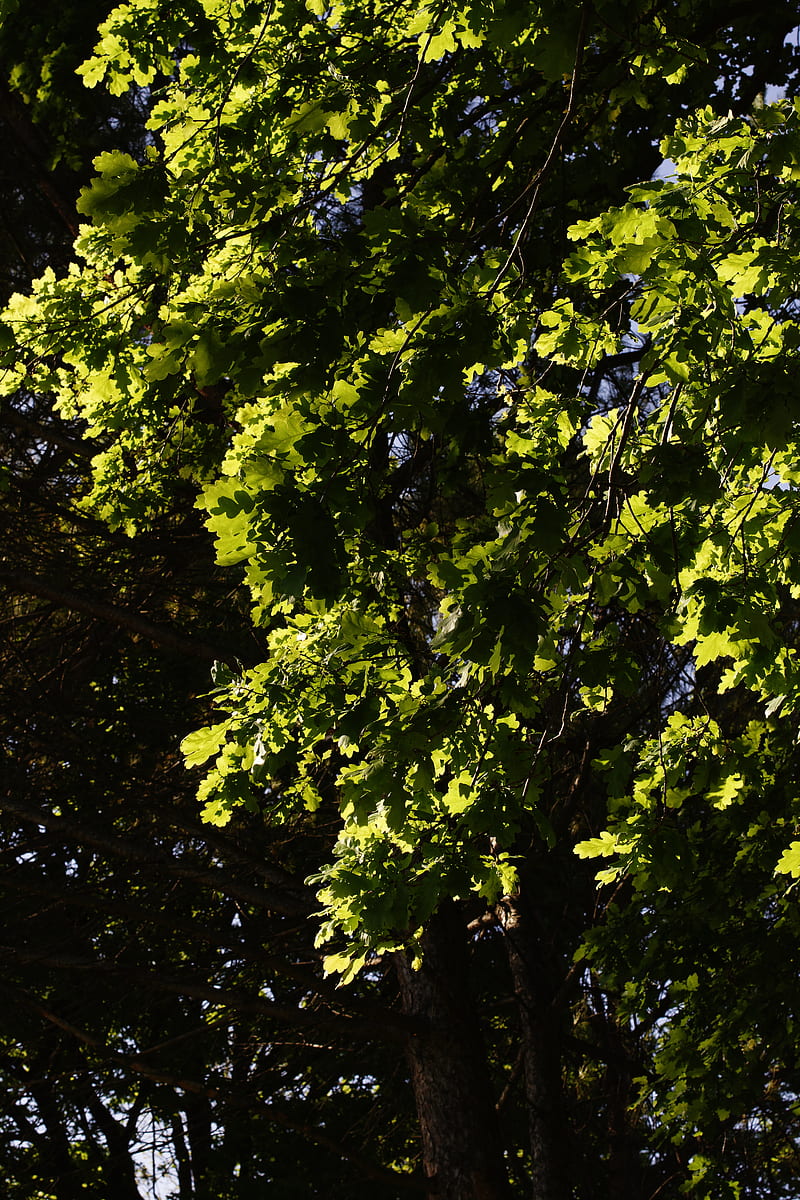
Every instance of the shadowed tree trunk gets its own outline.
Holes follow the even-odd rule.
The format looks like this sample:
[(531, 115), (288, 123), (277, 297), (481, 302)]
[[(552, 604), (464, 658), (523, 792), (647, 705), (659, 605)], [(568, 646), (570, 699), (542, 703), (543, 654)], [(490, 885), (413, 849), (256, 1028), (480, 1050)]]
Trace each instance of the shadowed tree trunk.
[(414, 970), (405, 956), (396, 957), (405, 1013), (427, 1020), (427, 1032), (409, 1039), (408, 1052), (422, 1141), (424, 1173), (429, 1182), (429, 1195), (440, 1200), (511, 1200), (484, 1047), (469, 988), (466, 935), (455, 905), (447, 904), (432, 918), (422, 939), (424, 956), (420, 970)]
[(564, 1157), (566, 1134), (561, 1102), (562, 1083), (558, 1033), (552, 1003), (553, 989), (550, 983), (545, 954), (539, 946), (533, 922), (526, 918), (525, 908), (518, 897), (506, 899), (501, 910), (509, 963), (518, 1007), (522, 1039), (531, 1159), (532, 1200), (567, 1200), (569, 1192), (566, 1182)]

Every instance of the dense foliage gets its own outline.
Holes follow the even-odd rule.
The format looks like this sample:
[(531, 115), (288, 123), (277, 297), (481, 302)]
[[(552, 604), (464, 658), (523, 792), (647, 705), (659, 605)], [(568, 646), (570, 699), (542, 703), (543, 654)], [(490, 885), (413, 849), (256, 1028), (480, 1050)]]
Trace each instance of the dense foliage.
[[(222, 855), (227, 899), (236, 898), (236, 870), (266, 873), (271, 895), (239, 897), (269, 915), (258, 953), (205, 960), (200, 931), (234, 942), (253, 918), (180, 893), (187, 962), (252, 988), (249, 1001), (174, 980), (174, 993), (202, 998), (203, 1095), (217, 1099), (215, 1076), (249, 1081), (230, 1091), (214, 1168), (184, 1168), (175, 1195), (246, 1195), (270, 1182), (286, 1194), (333, 1194), (308, 1165), (259, 1145), (254, 1105), (310, 1107), (316, 1116), (273, 1118), (334, 1150), (379, 1099), (378, 1167), (357, 1159), (362, 1181), (449, 1197), (790, 1196), (797, 1171), (797, 764), (798, 436), (792, 373), (800, 339), (797, 305), (800, 102), (766, 103), (766, 86), (796, 87), (792, 4), (755, 15), (717, 4), (418, 4), (135, 0), (108, 13), (79, 76), (132, 133), (103, 148), (77, 204), (82, 224), (69, 267), (47, 270), (6, 308), (4, 395), (38, 448), (43, 410), (80, 468), (47, 465), (49, 507), (34, 516), (36, 545), (68, 537), (86, 611), (170, 650), (171, 660), (115, 649), (85, 667), (99, 729), (125, 748), (93, 793), (118, 831), (144, 820), (126, 783), (131, 756), (148, 758), (147, 812), (165, 813), (174, 774), (157, 715), (199, 776), (206, 848), (190, 816), (191, 853), (209, 861), (177, 872), (213, 887)], [(324, 1065), (303, 1047), (265, 1075), (230, 1014), (238, 1003), (269, 1018), (327, 1028)], [(79, 753), (59, 742), (60, 786), (37, 784), (51, 829), (88, 828)], [(136, 1047), (196, 1034), (158, 1034), (158, 1010), (142, 1029), (127, 1015), (102, 1040), (121, 1068), (136, 1069)], [(4, 562), (0, 578), (16, 591), (80, 609), (76, 594)], [(11, 812), (39, 764), (32, 736), (9, 740)], [(99, 1076), (94, 1107), (154, 1104)], [(406, 1048), (359, 1050), (347, 1064), (335, 1038), (353, 1033)], [(208, 717), (182, 715), (203, 702), (196, 664), (216, 657)], [(54, 121), (53, 141), (80, 163), (80, 138)], [(413, 1089), (421, 1130), (421, 1164), (416, 1163), (408, 1107)], [(104, 582), (132, 599), (123, 607), (91, 599)], [(225, 1047), (210, 1037), (218, 1018), (230, 1032)]]

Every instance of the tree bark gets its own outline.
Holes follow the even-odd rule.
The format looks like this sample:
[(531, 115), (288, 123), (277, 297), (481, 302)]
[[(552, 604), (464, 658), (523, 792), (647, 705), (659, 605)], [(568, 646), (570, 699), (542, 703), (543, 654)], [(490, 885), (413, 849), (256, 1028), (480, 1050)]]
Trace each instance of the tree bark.
[(567, 1200), (569, 1193), (565, 1178), (566, 1129), (562, 1111), (562, 1085), (559, 1040), (552, 1001), (554, 992), (542, 949), (537, 943), (536, 932), (518, 897), (504, 900), (501, 914), (521, 1028), (531, 1159), (531, 1200)]
[(437, 1200), (509, 1200), (510, 1195), (486, 1058), (477, 1016), (469, 993), (466, 931), (454, 904), (447, 904), (431, 919), (423, 937), (423, 962), (415, 971), (406, 956), (397, 955), (397, 967), (405, 1013), (426, 1022), (426, 1031), (409, 1039), (408, 1052), (422, 1141), (423, 1165), (429, 1195)]

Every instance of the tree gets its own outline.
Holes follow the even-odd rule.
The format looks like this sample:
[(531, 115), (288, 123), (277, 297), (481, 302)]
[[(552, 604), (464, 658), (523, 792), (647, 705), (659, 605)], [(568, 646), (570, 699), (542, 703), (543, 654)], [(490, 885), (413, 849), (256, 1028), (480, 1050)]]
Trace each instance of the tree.
[[(382, 1045), (370, 1046), (383, 980), (345, 1004), (308, 969), (315, 952), (303, 916), (314, 903), (301, 878), (288, 875), (283, 833), (276, 839), (255, 819), (227, 835), (206, 836), (196, 816), (191, 779), (179, 770), (178, 742), (192, 720), (200, 723), (213, 658), (253, 655), (245, 605), (236, 603), (193, 509), (191, 492), (136, 542), (93, 518), (80, 504), (96, 443), (80, 439), (79, 424), (56, 413), (47, 398), (22, 387), (3, 404), (0, 444), (2, 455), (2, 772), (3, 1019), (0, 1025), (0, 1174), (6, 1194), (25, 1200), (70, 1200), (77, 1195), (149, 1196), (148, 1175), (166, 1172), (180, 1200), (259, 1195), (278, 1178), (285, 1194), (356, 1196), (393, 1183), (367, 1147), (379, 1127), (386, 1162), (408, 1155), (410, 1103), (391, 1089), (401, 1051), (391, 1013), (380, 1027)], [(50, 262), (68, 262), (78, 214), (65, 222), (47, 197), (54, 188), (66, 212), (106, 134), (135, 154), (142, 151), (141, 96), (98, 99), (68, 78), (92, 45), (85, 12), (60, 6), (35, 25), (3, 19), (3, 63), (38, 102), (26, 108), (18, 92), (4, 118), (4, 145), (17, 149), (5, 216), (8, 293)], [(320, 852), (295, 841), (291, 857), (316, 861)], [(61, 152), (61, 170), (46, 170)]]
[[(500, 6), (217, 4), (129, 4), (110, 13), (83, 78), (121, 97), (132, 87), (151, 102), (146, 152), (104, 152), (77, 206), (89, 220), (75, 244), (80, 264), (45, 276), (7, 309), (8, 389), (53, 396), (61, 416), (85, 421), (96, 450), (85, 508), (116, 532), (149, 537), (198, 493), (221, 567), (240, 568), (252, 598), (254, 642), (215, 670), (217, 720), (183, 739), (187, 765), (207, 768), (198, 791), (211, 827), (258, 816), (318, 891), (325, 970), (358, 993), (393, 972), (420, 1127), (425, 1190), (447, 1198), (789, 1194), (796, 1168), (793, 968), (796, 916), (788, 875), (800, 875), (794, 804), (796, 434), (790, 364), (796, 345), (797, 109), (763, 102), (767, 83), (794, 84), (791, 5), (754, 18), (715, 4)], [(780, 1022), (752, 981), (774, 976)]]

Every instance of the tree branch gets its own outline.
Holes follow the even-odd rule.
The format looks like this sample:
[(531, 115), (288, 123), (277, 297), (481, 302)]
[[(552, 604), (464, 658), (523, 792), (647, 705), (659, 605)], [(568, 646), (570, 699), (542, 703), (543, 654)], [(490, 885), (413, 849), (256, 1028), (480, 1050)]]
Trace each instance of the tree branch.
[(164, 1071), (142, 1061), (139, 1056), (122, 1054), (114, 1050), (101, 1040), (68, 1022), (20, 989), (2, 983), (2, 989), (12, 994), (17, 1003), (21, 1002), (44, 1020), (86, 1045), (103, 1058), (137, 1073), (154, 1082), (163, 1084), (243, 1110), (257, 1110), (259, 1115), (270, 1122), (300, 1135), (354, 1165), (367, 1177), (386, 1184), (422, 1194), (426, 1189), (422, 1181), (412, 1176), (378, 1167), (317, 1129), (292, 1117), (275, 1106), (271, 1101), (267, 1104), (258, 1098), (236, 1090), (212, 1086)]
[(138, 614), (103, 600), (98, 600), (57, 583), (1, 563), (0, 568), (0, 583), (19, 593), (37, 596), (51, 601), (68, 610), (84, 612), (174, 652), (208, 662), (222, 660), (233, 667), (238, 666), (238, 660), (228, 648), (212, 645), (202, 640), (186, 637), (167, 627), (153, 624)]
[(19, 964), (90, 973), (94, 975), (128, 980), (158, 992), (195, 998), (246, 1015), (267, 1017), (296, 1028), (325, 1032), (333, 1036), (340, 1035), (348, 1039), (387, 1041), (405, 1045), (411, 1036), (421, 1034), (423, 1022), (387, 1010), (379, 1020), (362, 1017), (353, 1019), (326, 1012), (277, 1003), (258, 996), (250, 996), (184, 977), (169, 977), (141, 968), (68, 954), (55, 955), (3, 945), (0, 950), (6, 958)]
[(232, 879), (222, 870), (194, 865), (171, 858), (153, 846), (120, 837), (113, 834), (26, 804), (7, 791), (0, 807), (22, 819), (48, 829), (83, 844), (93, 846), (114, 857), (157, 867), (172, 875), (202, 884), (216, 891), (256, 907), (295, 917), (306, 917), (310, 915), (312, 906), (310, 898), (293, 897), (270, 890), (252, 887)]

